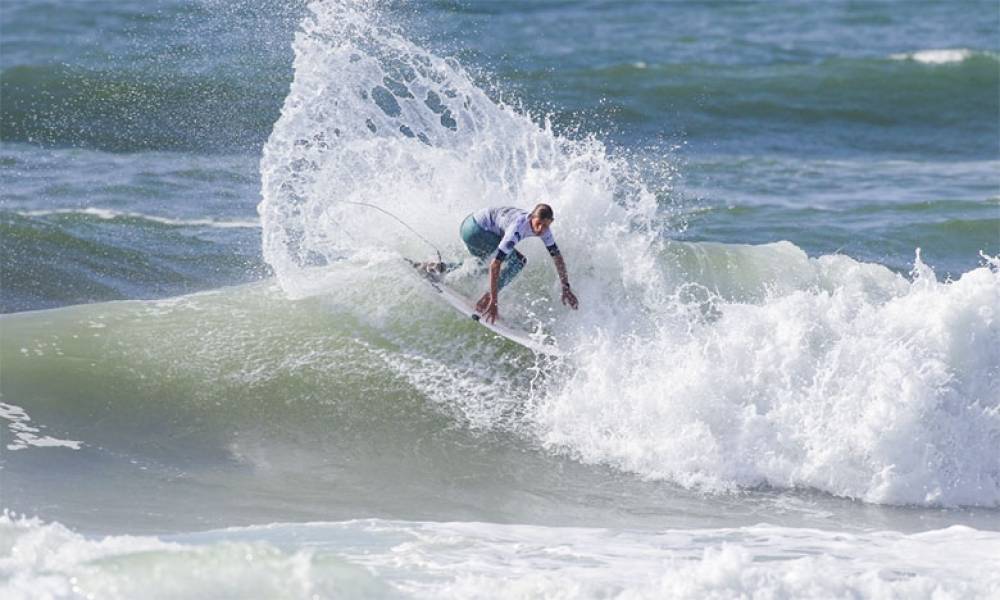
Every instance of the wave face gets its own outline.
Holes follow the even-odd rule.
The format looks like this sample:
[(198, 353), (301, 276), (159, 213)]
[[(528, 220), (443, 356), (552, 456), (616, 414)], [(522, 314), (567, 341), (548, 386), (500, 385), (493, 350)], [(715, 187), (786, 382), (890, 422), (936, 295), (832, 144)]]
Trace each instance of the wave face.
[[(495, 473), (503, 473), (510, 489), (535, 489), (576, 507), (577, 487), (601, 486), (606, 476), (560, 463), (559, 455), (699, 491), (734, 491), (742, 488), (811, 489), (882, 504), (996, 506), (1000, 497), (998, 454), (998, 271), (986, 264), (953, 282), (939, 282), (919, 262), (912, 282), (882, 267), (835, 255), (811, 259), (791, 244), (751, 247), (677, 242), (631, 276), (630, 286), (583, 274), (578, 280), (585, 307), (546, 326), (572, 354), (564, 363), (538, 364), (527, 351), (493, 338), (432, 301), (397, 261), (336, 264), (322, 273), (327, 292), (290, 304), (268, 283), (162, 301), (98, 304), (4, 317), (2, 352), (11, 439), (29, 423), (32, 435), (77, 443), (82, 458), (52, 456), (49, 468), (82, 460), (127, 472), (150, 490), (217, 480), (221, 464), (251, 489), (283, 490), (308, 507), (328, 489), (337, 489), (338, 504), (358, 505), (377, 514), (419, 515), (426, 498), (439, 498), (433, 510), (465, 510), (434, 486), (447, 473), (466, 472), (481, 510), (506, 512), (485, 497)], [(418, 493), (409, 509), (395, 499), (373, 500), (368, 490), (401, 481)], [(519, 286), (533, 309), (542, 314), (548, 286)], [(645, 270), (676, 283), (647, 287)], [(149, 474), (134, 472), (131, 459), (151, 469)]]
[[(696, 489), (729, 490), (745, 487), (808, 488), (875, 503), (997, 506), (1000, 502), (1000, 392), (998, 264), (990, 258), (953, 281), (940, 282), (917, 255), (909, 279), (880, 266), (836, 255), (811, 258), (791, 243), (752, 246), (664, 242), (669, 211), (622, 159), (612, 158), (599, 141), (569, 139), (483, 92), (459, 63), (424, 50), (378, 20), (377, 11), (364, 3), (314, 3), (296, 42), (295, 80), (261, 159), (263, 250), (284, 291), (294, 297), (344, 294), (343, 265), (383, 278), (398, 254), (423, 257), (434, 252), (374, 207), (395, 213), (451, 256), (463, 256), (455, 231), (462, 215), (487, 204), (529, 205), (544, 199), (556, 208), (555, 234), (566, 254), (583, 307), (579, 314), (558, 314), (555, 284), (543, 268), (528, 272), (504, 301), (505, 315), (544, 327), (573, 351), (569, 364), (527, 391), (517, 429), (568, 456)], [(411, 379), (428, 395), (440, 394), (440, 384), (428, 371)], [(476, 389), (480, 376), (463, 374), (451, 385)], [(544, 255), (528, 243), (530, 260), (545, 263)], [(366, 310), (385, 308), (372, 299)]]

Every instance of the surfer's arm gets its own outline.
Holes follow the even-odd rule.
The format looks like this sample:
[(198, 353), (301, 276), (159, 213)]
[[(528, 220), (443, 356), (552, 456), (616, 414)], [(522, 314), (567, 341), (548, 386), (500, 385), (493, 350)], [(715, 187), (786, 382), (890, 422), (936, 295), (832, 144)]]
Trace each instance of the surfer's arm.
[(562, 302), (575, 310), (578, 306), (578, 301), (571, 289), (564, 260), (557, 248), (554, 253), (551, 249), (556, 247), (553, 245), (550, 250), (561, 284), (562, 290)]
[(488, 302), (483, 306), (477, 306), (481, 311), (487, 321), (491, 323), (495, 322), (498, 312), (498, 302), (497, 304), (499, 276), (502, 264), (501, 259), (495, 258), (490, 262), (489, 273), (489, 292), (487, 297), (483, 299)]
[(502, 264), (501, 260), (495, 258), (490, 262), (489, 275), (489, 284), (490, 294), (494, 305), (498, 296), (498, 289), (499, 275), (501, 271)]

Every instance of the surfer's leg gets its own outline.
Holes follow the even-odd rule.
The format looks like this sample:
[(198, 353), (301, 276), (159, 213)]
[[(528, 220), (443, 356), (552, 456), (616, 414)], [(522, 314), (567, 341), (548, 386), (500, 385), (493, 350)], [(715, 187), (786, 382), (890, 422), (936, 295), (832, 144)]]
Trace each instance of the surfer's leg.
[(512, 281), (524, 267), (527, 261), (526, 256), (515, 250), (504, 261), (502, 269), (499, 277), (498, 288), (502, 289)]
[[(460, 225), (460, 235), (470, 252), (479, 259), (481, 263), (494, 251), (499, 244), (501, 238), (479, 228), (471, 214)], [(422, 272), (437, 277), (442, 276), (461, 267), (462, 262), (446, 262), (430, 261), (421, 263), (413, 263), (413, 266)], [(495, 242), (490, 237), (496, 237)]]
[(475, 221), (471, 214), (462, 223), (460, 229), (460, 234), (463, 241), (472, 255), (484, 261), (490, 257), (496, 250), (501, 240), (499, 236), (491, 232), (481, 229)]

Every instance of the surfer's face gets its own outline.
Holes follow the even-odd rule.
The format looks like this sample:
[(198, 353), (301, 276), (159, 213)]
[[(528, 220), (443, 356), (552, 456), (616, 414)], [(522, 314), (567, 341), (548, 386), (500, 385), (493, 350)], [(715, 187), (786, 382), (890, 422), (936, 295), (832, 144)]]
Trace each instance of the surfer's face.
[(530, 225), (533, 232), (536, 236), (540, 236), (546, 231), (547, 231), (553, 220), (547, 219), (543, 219), (539, 217), (530, 217)]

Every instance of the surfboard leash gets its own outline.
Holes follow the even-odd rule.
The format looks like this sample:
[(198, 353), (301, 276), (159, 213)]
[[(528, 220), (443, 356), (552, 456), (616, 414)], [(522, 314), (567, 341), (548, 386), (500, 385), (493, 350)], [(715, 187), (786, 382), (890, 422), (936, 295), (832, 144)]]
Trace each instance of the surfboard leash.
[(444, 263), (442, 255), (437, 246), (431, 242), (412, 227), (400, 218), (387, 210), (381, 207), (369, 203), (353, 201), (341, 200), (340, 202), (373, 208), (391, 217), (401, 224), (421, 240), (435, 250), (440, 263)]

